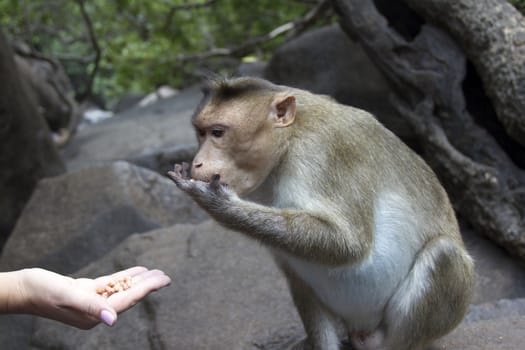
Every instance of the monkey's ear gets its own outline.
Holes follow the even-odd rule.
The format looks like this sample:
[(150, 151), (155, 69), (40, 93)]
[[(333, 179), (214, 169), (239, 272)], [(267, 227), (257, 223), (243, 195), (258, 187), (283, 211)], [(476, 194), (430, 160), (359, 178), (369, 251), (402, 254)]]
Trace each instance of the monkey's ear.
[(294, 96), (290, 95), (281, 96), (277, 95), (274, 99), (271, 104), (271, 116), (274, 120), (274, 125), (277, 127), (286, 127), (290, 125), (294, 122), (295, 118), (296, 110), (296, 101)]

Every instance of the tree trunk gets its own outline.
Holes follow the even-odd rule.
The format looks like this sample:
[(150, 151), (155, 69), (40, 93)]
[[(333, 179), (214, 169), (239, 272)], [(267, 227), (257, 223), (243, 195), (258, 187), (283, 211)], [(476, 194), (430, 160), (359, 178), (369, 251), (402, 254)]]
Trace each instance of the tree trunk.
[(451, 34), (464, 50), (467, 56), (474, 64), (482, 79), (485, 89), (493, 104), (497, 113), (507, 132), (516, 141), (525, 146), (525, 19), (520, 12), (505, 0), (405, 0), (405, 2), (430, 22), (434, 23)]
[(39, 179), (60, 174), (65, 171), (65, 167), (53, 144), (50, 132), (45, 122), (38, 111), (35, 98), (28, 88), (26, 83), (21, 80), (14, 61), (13, 53), (3, 33), (0, 30), (0, 75), (1, 79), (0, 90), (0, 147), (0, 245), (1, 248), (15, 224), (16, 220), (30, 196)]
[[(413, 129), (424, 157), (438, 174), (447, 189), (460, 216), (466, 219), (480, 232), (486, 235), (520, 258), (525, 259), (525, 172), (514, 164), (507, 154), (490, 134), (476, 123), (467, 109), (462, 85), (466, 74), (466, 58), (463, 51), (447, 33), (430, 24), (424, 24), (413, 37), (407, 38), (400, 35), (378, 11), (372, 0), (333, 0), (334, 7), (340, 16), (341, 25), (348, 34), (359, 40), (371, 58), (385, 74), (393, 85), (396, 96), (392, 96), (394, 105)], [(524, 67), (515, 68), (511, 65), (523, 61), (510, 55), (508, 58), (486, 58), (486, 62), (505, 62), (512, 66), (505, 71), (518, 71)], [(476, 28), (479, 36), (490, 36), (486, 32), (494, 29), (490, 26)], [(484, 50), (478, 54), (497, 55), (501, 53)], [(483, 8), (485, 12), (501, 11), (501, 7), (497, 9)], [(471, 2), (452, 0), (460, 6)], [(472, 44), (470, 55), (476, 55), (476, 50)], [(430, 2), (440, 1), (420, 0), (420, 5)], [(515, 107), (520, 103), (518, 98), (513, 100)], [(456, 15), (440, 13), (442, 17)], [(393, 0), (388, 4), (396, 3), (403, 4), (399, 1)], [(490, 75), (485, 71), (482, 76)], [(480, 65), (477, 69), (486, 69)]]

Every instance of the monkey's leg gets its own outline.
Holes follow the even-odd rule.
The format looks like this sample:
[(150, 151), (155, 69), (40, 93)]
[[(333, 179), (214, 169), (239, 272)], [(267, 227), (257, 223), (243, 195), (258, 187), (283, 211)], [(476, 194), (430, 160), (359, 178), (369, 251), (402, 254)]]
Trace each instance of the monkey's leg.
[(471, 258), (459, 244), (446, 236), (439, 236), (427, 243), (419, 254), (411, 270), (389, 302), (385, 314), (384, 324), (386, 332), (385, 339), (386, 350), (418, 350), (435, 339), (446, 334), (461, 322), (468, 307), (473, 286), (473, 263)]
[(335, 324), (335, 320), (331, 314), (321, 303), (315, 295), (311, 288), (303, 281), (289, 268), (281, 265), (281, 267), (287, 279), (293, 300), (304, 326), (307, 338), (293, 345), (289, 350), (339, 350), (340, 343)]

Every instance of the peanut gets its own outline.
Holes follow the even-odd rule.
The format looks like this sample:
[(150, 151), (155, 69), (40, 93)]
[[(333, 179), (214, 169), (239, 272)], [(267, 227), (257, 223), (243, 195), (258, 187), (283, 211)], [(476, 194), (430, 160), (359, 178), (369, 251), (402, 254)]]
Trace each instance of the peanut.
[(132, 287), (132, 279), (129, 275), (125, 277), (119, 278), (118, 280), (114, 281), (109, 281), (105, 287), (103, 288), (99, 288), (96, 290), (97, 294), (107, 298), (113, 294), (124, 291)]

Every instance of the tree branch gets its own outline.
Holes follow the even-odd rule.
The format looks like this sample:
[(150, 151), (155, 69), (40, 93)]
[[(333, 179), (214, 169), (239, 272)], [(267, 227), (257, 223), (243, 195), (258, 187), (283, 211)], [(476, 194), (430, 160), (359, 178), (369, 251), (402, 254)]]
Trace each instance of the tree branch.
[(274, 29), (265, 35), (251, 39), (237, 46), (229, 48), (216, 48), (208, 51), (186, 56), (178, 56), (177, 61), (181, 64), (188, 62), (201, 61), (215, 57), (222, 57), (226, 56), (239, 57), (243, 57), (261, 45), (285, 34), (297, 35), (312, 25), (323, 16), (323, 15), (330, 7), (330, 0), (322, 0), (303, 17), (294, 21), (286, 23)]
[(85, 0), (77, 0), (81, 13), (81, 14), (86, 26), (90, 42), (95, 52), (95, 58), (93, 62), (94, 66), (90, 74), (86, 89), (82, 94), (81, 99), (91, 96), (93, 91), (92, 91), (95, 78), (98, 72), (101, 56), (101, 50), (96, 37), (92, 22), (86, 10), (85, 5)]
[(202, 8), (210, 6), (214, 4), (217, 0), (209, 0), (202, 3), (196, 3), (182, 4), (176, 5), (170, 4), (170, 8), (168, 14), (167, 12), (166, 18), (164, 22), (164, 30), (168, 30), (172, 23), (174, 15), (177, 11), (184, 10), (190, 10)]
[(469, 59), (474, 63), (497, 113), (507, 132), (514, 140), (525, 146), (525, 17), (506, 0), (424, 0), (405, 0), (405, 2), (431, 23), (435, 23), (449, 32), (459, 43), (465, 51)]
[[(452, 198), (456, 209), (478, 232), (482, 233), (525, 261), (525, 173), (514, 164), (491, 136), (477, 124), (467, 110), (462, 88), (462, 83), (466, 73), (466, 59), (460, 47), (442, 30), (429, 24), (424, 25), (416, 37), (408, 41), (396, 32), (378, 12), (372, 0), (333, 0), (334, 6), (341, 19), (341, 26), (350, 36), (357, 38), (372, 59), (393, 85), (393, 105), (397, 107), (399, 113), (412, 127), (423, 150), (423, 155), (440, 177)], [(425, 3), (432, 0), (419, 0)]]

